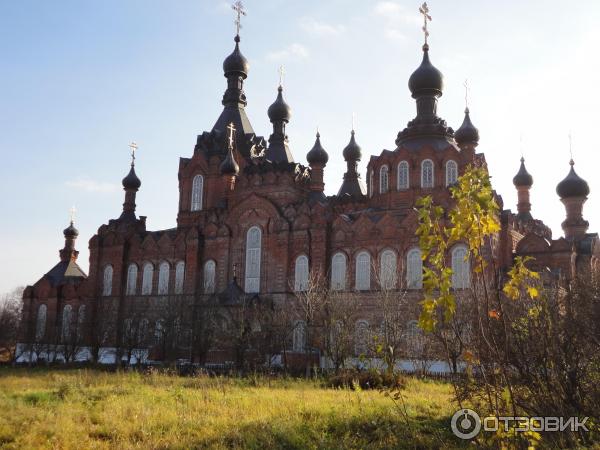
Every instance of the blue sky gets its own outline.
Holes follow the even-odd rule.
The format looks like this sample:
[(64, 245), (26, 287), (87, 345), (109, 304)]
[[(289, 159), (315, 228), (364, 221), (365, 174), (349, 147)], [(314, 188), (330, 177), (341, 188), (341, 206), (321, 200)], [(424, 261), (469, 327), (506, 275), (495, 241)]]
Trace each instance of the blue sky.
[[(119, 216), (123, 199), (120, 181), (128, 170), (128, 143), (135, 139), (139, 145), (137, 172), (143, 182), (138, 197), (138, 214), (147, 215), (149, 230), (175, 227), (178, 197), (177, 182), (178, 157), (191, 157), (197, 133), (211, 129), (220, 112), (225, 82), (220, 64), (233, 48), (234, 25), (229, 2), (217, 0), (140, 0), (66, 1), (0, 0), (0, 179), (2, 219), (0, 223), (1, 272), (0, 293), (22, 284), (32, 284), (57, 262), (70, 207), (76, 205), (81, 266), (88, 268), (87, 242), (101, 224)], [(555, 186), (568, 172), (569, 148), (568, 135), (571, 130), (577, 172), (590, 183), (591, 194), (583, 212), (593, 232), (600, 227), (598, 163), (598, 75), (600, 71), (600, 1), (581, 1), (574, 8), (561, 1), (433, 1), (428, 2), (433, 18), (430, 40), (432, 61), (445, 75), (446, 86), (438, 111), (455, 129), (461, 124), (464, 105), (463, 79), (470, 79), (470, 109), (481, 136), (479, 150), (485, 152), (493, 181), (507, 208), (515, 209), (516, 195), (512, 182), (522, 149), (535, 182), (532, 191), (533, 215), (549, 224), (557, 238), (565, 212), (555, 193)], [(313, 142), (317, 125), (331, 160), (325, 171), (326, 193), (336, 193), (345, 167), (341, 153), (348, 140), (353, 111), (356, 115), (357, 139), (363, 149), (362, 174), (369, 155), (393, 148), (396, 135), (414, 115), (415, 107), (407, 87), (408, 77), (420, 62), (422, 38), (417, 2), (364, 0), (247, 0), (241, 47), (251, 66), (246, 85), (249, 118), (258, 134), (271, 134), (266, 110), (275, 97), (279, 64), (286, 66), (285, 97), (294, 112), (288, 131), (294, 157), (302, 163)]]

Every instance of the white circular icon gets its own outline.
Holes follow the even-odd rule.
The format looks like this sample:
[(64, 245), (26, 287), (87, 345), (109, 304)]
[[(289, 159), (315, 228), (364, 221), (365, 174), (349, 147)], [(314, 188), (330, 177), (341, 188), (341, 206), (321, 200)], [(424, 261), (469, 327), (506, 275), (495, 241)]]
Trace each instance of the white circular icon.
[(470, 409), (461, 409), (454, 414), (451, 420), (451, 428), (454, 435), (461, 439), (465, 440), (474, 438), (481, 431), (481, 421), (479, 415), (474, 411)]

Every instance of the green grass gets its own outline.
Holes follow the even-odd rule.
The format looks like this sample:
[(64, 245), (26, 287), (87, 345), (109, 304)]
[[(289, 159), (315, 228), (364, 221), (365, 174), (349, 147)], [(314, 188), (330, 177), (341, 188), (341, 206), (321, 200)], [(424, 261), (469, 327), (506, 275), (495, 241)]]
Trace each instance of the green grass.
[(389, 398), (376, 391), (361, 391), (326, 389), (319, 382), (299, 380), (244, 380), (240, 379), (172, 376), (167, 374), (110, 373), (88, 369), (76, 370), (7, 369), (0, 369), (0, 448), (15, 449), (52, 448), (69, 449), (96, 448), (184, 449), (193, 448), (285, 448), (289, 449), (322, 448), (338, 449), (343, 448), (454, 448), (464, 444), (453, 437), (449, 429), (449, 420), (455, 409), (450, 385), (437, 382), (410, 380), (404, 392), (409, 415), (410, 427)]

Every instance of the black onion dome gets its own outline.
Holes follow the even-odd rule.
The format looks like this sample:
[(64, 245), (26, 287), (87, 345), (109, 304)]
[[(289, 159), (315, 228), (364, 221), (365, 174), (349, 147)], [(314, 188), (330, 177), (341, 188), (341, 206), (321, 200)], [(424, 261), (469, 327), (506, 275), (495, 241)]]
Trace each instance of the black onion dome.
[(317, 131), (316, 137), (316, 141), (312, 149), (307, 153), (307, 162), (311, 165), (319, 164), (326, 165), (329, 159), (328, 154), (324, 149), (321, 144), (320, 139), (320, 135)]
[(574, 164), (573, 160), (570, 161), (571, 168), (568, 174), (556, 187), (556, 191), (560, 198), (581, 197), (585, 197), (589, 194), (590, 190), (587, 182), (577, 175), (573, 168)]
[(479, 139), (479, 134), (478, 130), (471, 121), (470, 116), (470, 112), (468, 108), (466, 108), (463, 122), (459, 129), (455, 131), (454, 137), (456, 141), (459, 145), (465, 143), (478, 143)]
[(240, 37), (237, 34), (234, 40), (236, 42), (234, 51), (224, 60), (223, 64), (223, 68), (225, 76), (229, 74), (238, 74), (245, 78), (246, 78), (249, 70), (249, 63), (247, 59), (243, 56), (239, 48)]
[(426, 43), (423, 47), (423, 59), (421, 64), (412, 74), (409, 79), (408, 85), (413, 97), (415, 98), (421, 95), (430, 95), (441, 96), (443, 88), (443, 74), (435, 67), (430, 62), (428, 53), (429, 47)]
[(533, 183), (533, 178), (528, 172), (525, 167), (524, 160), (522, 156), (520, 160), (521, 161), (520, 168), (518, 172), (513, 179), (513, 184), (517, 187), (531, 187)]
[(284, 101), (282, 93), (283, 89), (281, 85), (278, 88), (278, 93), (277, 97), (275, 101), (268, 109), (268, 116), (271, 122), (283, 121), (288, 122), (291, 117), (291, 109), (288, 104)]
[(345, 161), (351, 161), (349, 160), (358, 161), (361, 159), (362, 155), (361, 147), (356, 143), (355, 138), (355, 133), (353, 129), (351, 132), (351, 136), (349, 144), (343, 149), (343, 154)]
[(125, 189), (139, 189), (141, 185), (141, 181), (140, 180), (137, 176), (134, 169), (134, 166), (132, 165), (130, 170), (127, 176), (122, 180), (122, 184)]
[(64, 230), (63, 231), (65, 237), (68, 238), (74, 238), (78, 236), (79, 235), (79, 231), (74, 227), (73, 222), (70, 222), (70, 225)]
[(226, 158), (222, 162), (220, 165), (220, 171), (222, 175), (237, 175), (239, 172), (239, 166), (235, 159), (230, 148), (227, 154)]

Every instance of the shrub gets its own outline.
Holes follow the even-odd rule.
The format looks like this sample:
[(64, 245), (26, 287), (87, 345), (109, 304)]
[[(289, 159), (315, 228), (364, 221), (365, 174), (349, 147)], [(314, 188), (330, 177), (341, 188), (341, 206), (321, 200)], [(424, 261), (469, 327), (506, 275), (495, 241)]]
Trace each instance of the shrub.
[(331, 376), (327, 380), (325, 384), (327, 387), (342, 388), (350, 388), (356, 390), (357, 385), (361, 389), (370, 389), (393, 388), (401, 389), (405, 387), (406, 383), (405, 377), (399, 374), (381, 373), (375, 370), (362, 371), (352, 370), (347, 370)]

